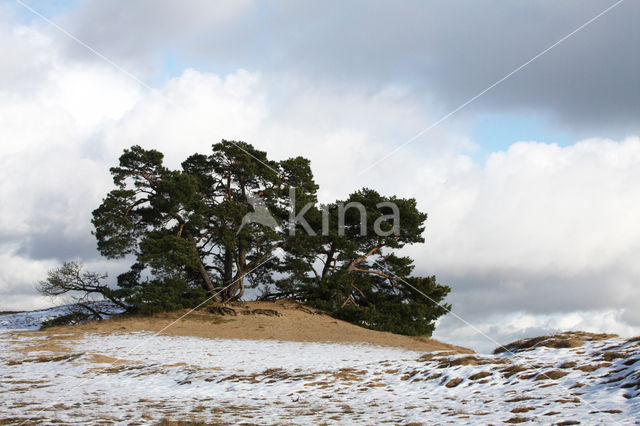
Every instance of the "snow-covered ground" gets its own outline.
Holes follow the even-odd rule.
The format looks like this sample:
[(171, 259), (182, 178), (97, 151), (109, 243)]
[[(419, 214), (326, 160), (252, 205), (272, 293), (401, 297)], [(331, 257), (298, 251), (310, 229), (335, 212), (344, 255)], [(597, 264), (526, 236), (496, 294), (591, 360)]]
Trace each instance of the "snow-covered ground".
[(67, 309), (64, 305), (60, 307), (24, 312), (0, 315), (0, 331), (12, 330), (29, 330), (38, 329), (43, 322), (68, 313)]
[[(44, 423), (61, 422), (65, 424), (115, 422), (153, 423), (163, 419), (200, 421), (210, 423), (327, 423), (331, 424), (372, 423), (480, 424), (533, 421), (540, 423), (581, 422), (585, 424), (637, 424), (640, 417), (640, 341), (617, 338), (588, 341), (583, 346), (561, 349), (542, 347), (514, 354), (476, 355), (427, 354), (401, 349), (368, 345), (215, 339), (157, 336), (141, 332), (124, 332), (107, 335), (90, 333), (78, 336), (48, 335), (11, 331), (17, 328), (33, 328), (48, 312), (0, 315), (0, 346), (2, 350), (0, 362), (0, 421)], [(24, 352), (29, 347), (50, 349), (44, 350)]]
[[(71, 305), (63, 305), (56, 307), (24, 312), (8, 313), (0, 314), (0, 332), (8, 330), (36, 330), (40, 328), (43, 322), (76, 311)], [(99, 312), (106, 312), (102, 318), (106, 318), (116, 313), (123, 312), (117, 306), (107, 301), (101, 301), (97, 302), (93, 302), (94, 308), (99, 308)]]

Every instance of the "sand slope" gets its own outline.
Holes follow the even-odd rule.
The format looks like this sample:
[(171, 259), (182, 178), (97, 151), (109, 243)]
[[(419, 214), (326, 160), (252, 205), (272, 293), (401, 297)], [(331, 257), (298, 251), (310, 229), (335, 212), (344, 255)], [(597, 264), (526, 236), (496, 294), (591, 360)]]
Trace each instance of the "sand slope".
[(204, 309), (193, 312), (179, 320), (187, 311), (143, 317), (116, 318), (77, 326), (52, 328), (38, 333), (49, 335), (64, 333), (81, 334), (85, 332), (109, 333), (127, 331), (142, 331), (157, 332), (163, 329), (161, 335), (260, 340), (264, 339), (303, 342), (366, 343), (382, 346), (398, 347), (418, 351), (449, 351), (463, 353), (473, 353), (470, 349), (447, 344), (425, 337), (413, 337), (369, 330), (331, 317), (292, 301), (281, 300), (276, 302), (243, 302), (233, 306), (236, 315), (230, 314), (223, 315), (213, 314)]

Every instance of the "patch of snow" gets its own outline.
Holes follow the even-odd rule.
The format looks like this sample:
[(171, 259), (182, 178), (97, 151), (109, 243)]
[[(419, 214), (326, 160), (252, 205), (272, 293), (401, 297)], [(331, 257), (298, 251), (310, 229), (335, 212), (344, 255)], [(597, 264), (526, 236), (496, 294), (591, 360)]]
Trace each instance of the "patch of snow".
[(39, 329), (43, 322), (68, 313), (67, 307), (65, 306), (58, 307), (40, 310), (25, 312), (6, 314), (0, 315), (0, 332), (7, 330), (28, 330)]
[[(64, 305), (51, 308), (38, 310), (5, 314), (0, 315), (0, 332), (11, 330), (30, 330), (39, 329), (44, 322), (72, 312), (72, 305)], [(94, 304), (99, 305), (101, 310), (113, 314), (120, 311), (116, 306), (109, 302), (94, 302)]]
[[(229, 423), (251, 422), (260, 424), (287, 423), (299, 424), (398, 423), (428, 423), (483, 424), (526, 419), (545, 424), (579, 420), (591, 424), (636, 424), (640, 414), (638, 383), (640, 376), (640, 342), (616, 338), (590, 342), (576, 348), (554, 349), (543, 347), (515, 354), (469, 355), (426, 354), (402, 349), (361, 344), (316, 343), (158, 336), (143, 332), (109, 334), (87, 334), (77, 340), (64, 341), (69, 345), (68, 355), (40, 352), (24, 360), (18, 350), (43, 338), (27, 333), (1, 333), (0, 340), (3, 349), (0, 361), (0, 390), (3, 396), (0, 408), (0, 420), (16, 419), (16, 425), (32, 416), (37, 423), (94, 424), (102, 421), (152, 423), (166, 419)], [(513, 375), (507, 376), (507, 367), (516, 370)], [(602, 366), (592, 372), (587, 366)]]

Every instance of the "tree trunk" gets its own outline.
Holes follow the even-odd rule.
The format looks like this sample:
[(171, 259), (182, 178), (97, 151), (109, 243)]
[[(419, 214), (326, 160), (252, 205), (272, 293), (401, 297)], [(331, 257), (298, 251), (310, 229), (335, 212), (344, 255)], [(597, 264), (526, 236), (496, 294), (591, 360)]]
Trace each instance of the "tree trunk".
[(201, 260), (199, 260), (198, 265), (198, 269), (202, 279), (203, 279), (203, 287), (207, 292), (208, 294), (213, 295), (215, 290), (215, 288), (207, 271), (204, 265)]
[(327, 257), (323, 268), (321, 277), (323, 280), (326, 279), (329, 273), (331, 266), (334, 261), (333, 256), (334, 258), (335, 252), (333, 247), (331, 247), (329, 251), (329, 253), (327, 253)]
[(234, 284), (230, 287), (230, 296), (235, 299), (239, 299), (243, 296), (245, 288), (244, 281), (244, 275), (247, 271), (247, 266), (246, 262), (247, 250), (245, 245), (241, 243), (238, 252), (238, 271), (236, 275)]
[(224, 267), (223, 286), (231, 286), (223, 292), (225, 300), (229, 299), (232, 293), (231, 290), (233, 286), (232, 284), (233, 280), (234, 259), (233, 252), (227, 248), (225, 251)]
[[(198, 257), (198, 271), (203, 281), (203, 287), (208, 294), (213, 295), (215, 290), (215, 287), (199, 255)], [(197, 252), (197, 248), (195, 239), (190, 231), (186, 230), (185, 234), (186, 234), (189, 241), (193, 243), (193, 249)], [(181, 225), (181, 231), (183, 228)]]

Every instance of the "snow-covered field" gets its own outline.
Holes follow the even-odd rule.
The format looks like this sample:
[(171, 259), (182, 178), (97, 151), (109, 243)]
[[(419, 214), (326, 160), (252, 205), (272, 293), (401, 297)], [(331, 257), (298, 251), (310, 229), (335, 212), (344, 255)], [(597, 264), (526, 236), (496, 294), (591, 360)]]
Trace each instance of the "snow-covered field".
[(42, 319), (52, 315), (49, 311), (0, 316), (0, 393), (0, 423), (92, 423), (117, 422), (146, 424), (166, 420), (199, 421), (210, 423), (327, 423), (331, 424), (372, 423), (480, 424), (531, 421), (549, 424), (637, 424), (640, 417), (640, 340), (613, 338), (589, 341), (578, 347), (559, 349), (540, 347), (514, 354), (476, 355), (427, 354), (401, 349), (368, 345), (215, 339), (158, 336), (140, 332), (121, 332), (109, 335), (89, 333), (80, 336), (46, 335), (14, 331), (19, 328), (35, 328)]

